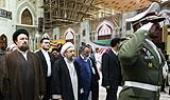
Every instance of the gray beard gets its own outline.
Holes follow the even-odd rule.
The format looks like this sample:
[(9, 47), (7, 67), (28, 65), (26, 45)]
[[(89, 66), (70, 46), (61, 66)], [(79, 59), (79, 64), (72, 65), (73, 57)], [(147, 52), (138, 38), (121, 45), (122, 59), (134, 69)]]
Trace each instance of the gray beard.
[(72, 57), (70, 58), (66, 58), (71, 62), (73, 62), (75, 58), (76, 57)]
[(67, 58), (71, 63), (73, 61), (72, 56), (71, 58)]

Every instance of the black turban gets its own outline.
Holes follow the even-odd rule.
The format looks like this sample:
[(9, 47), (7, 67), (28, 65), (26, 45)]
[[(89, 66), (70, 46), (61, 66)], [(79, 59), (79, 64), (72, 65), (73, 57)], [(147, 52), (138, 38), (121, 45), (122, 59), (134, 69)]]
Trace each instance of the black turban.
[(16, 43), (14, 42), (18, 39), (16, 38), (21, 34), (25, 34), (28, 38), (29, 36), (29, 34), (27, 30), (23, 29), (19, 29), (15, 31), (13, 35), (13, 42)]

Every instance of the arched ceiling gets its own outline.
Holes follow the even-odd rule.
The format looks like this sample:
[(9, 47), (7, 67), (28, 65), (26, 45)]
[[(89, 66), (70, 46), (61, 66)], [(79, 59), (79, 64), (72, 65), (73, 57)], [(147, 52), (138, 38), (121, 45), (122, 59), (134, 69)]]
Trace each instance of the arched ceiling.
[(111, 7), (115, 9), (116, 10), (123, 11), (121, 12), (136, 10), (137, 9), (141, 9), (147, 7), (149, 4), (150, 6), (151, 1), (147, 0), (103, 0), (105, 4), (103, 4), (107, 7)]
[(43, 6), (45, 13), (44, 12), (45, 19), (45, 23), (50, 23), (52, 22), (56, 24), (57, 25), (64, 24), (68, 24), (82, 21), (84, 17), (85, 18), (90, 17), (93, 15), (88, 12), (91, 11), (96, 11), (100, 9), (101, 8), (99, 8), (93, 4), (96, 1), (94, 0), (44, 0), (44, 6)]
[(85, 18), (90, 18), (95, 19), (95, 17), (101, 10), (105, 11), (105, 9), (111, 9), (117, 12), (128, 12), (130, 11), (142, 9), (148, 7), (151, 3), (155, 1), (158, 2), (162, 2), (162, 0), (44, 0), (44, 6), (43, 6), (45, 13), (44, 12), (46, 27), (47, 28), (52, 25), (48, 25), (49, 23), (54, 25), (58, 25), (69, 24), (78, 22), (82, 21)]
[(112, 8), (119, 11), (124, 12), (132, 11), (135, 10), (142, 9), (147, 7), (153, 2), (157, 2), (161, 4), (161, 6), (169, 6), (170, 4), (170, 0), (101, 0), (99, 1), (103, 1), (103, 5), (105, 5), (105, 7)]

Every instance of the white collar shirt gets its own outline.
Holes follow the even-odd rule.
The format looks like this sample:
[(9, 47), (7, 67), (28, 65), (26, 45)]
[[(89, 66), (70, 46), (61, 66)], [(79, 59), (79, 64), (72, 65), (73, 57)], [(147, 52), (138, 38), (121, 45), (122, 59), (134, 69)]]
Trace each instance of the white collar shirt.
[(47, 71), (47, 77), (50, 77), (51, 75), (51, 62), (50, 57), (48, 51), (46, 51), (43, 49), (41, 49), (42, 52), (44, 56), (47, 63), (48, 68)]
[(18, 49), (18, 51), (22, 54), (26, 61), (27, 60), (28, 60), (27, 56), (28, 50), (25, 52), (22, 51)]
[(78, 100), (78, 79), (75, 67), (73, 63), (73, 61), (69, 61), (66, 57), (64, 59), (66, 63), (67, 67), (69, 71), (69, 73), (71, 80), (72, 87), (75, 100)]

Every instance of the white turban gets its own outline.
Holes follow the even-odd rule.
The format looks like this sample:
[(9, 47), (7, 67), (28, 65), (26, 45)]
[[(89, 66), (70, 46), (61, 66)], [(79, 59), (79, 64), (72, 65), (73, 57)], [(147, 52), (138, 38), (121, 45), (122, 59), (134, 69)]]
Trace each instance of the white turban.
[(62, 47), (60, 52), (63, 57), (64, 57), (64, 54), (67, 49), (72, 47), (73, 49), (74, 47), (74, 45), (70, 42), (66, 42)]

